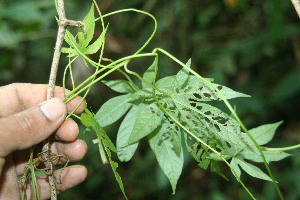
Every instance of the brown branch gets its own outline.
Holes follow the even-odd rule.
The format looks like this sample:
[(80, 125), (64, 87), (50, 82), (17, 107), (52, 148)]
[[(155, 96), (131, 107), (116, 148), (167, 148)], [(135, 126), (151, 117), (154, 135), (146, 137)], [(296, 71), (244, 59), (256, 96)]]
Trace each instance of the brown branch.
[[(86, 28), (83, 22), (78, 21), (68, 20), (66, 17), (64, 6), (64, 0), (58, 0), (57, 2), (57, 6), (58, 10), (57, 10), (59, 17), (59, 25), (55, 47), (53, 58), (52, 62), (48, 89), (47, 96), (47, 100), (52, 98), (54, 97), (55, 85), (60, 57), (61, 53), (61, 49), (63, 42), (66, 29), (66, 26), (70, 25), (73, 26), (83, 26), (85, 32)], [(48, 137), (43, 143), (42, 155), (45, 167), (45, 171), (48, 176), (49, 183), (51, 196), (51, 200), (57, 200), (56, 183), (54, 175), (53, 164), (51, 158), (50, 145), (50, 141)]]
[(300, 1), (298, 0), (291, 0), (294, 7), (300, 19)]

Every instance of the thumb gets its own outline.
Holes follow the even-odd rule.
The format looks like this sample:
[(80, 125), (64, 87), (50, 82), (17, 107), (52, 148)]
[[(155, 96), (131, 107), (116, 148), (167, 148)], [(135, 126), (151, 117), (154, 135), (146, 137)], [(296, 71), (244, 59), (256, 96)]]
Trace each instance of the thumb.
[(48, 137), (61, 125), (65, 118), (67, 110), (66, 109), (66, 105), (58, 98), (53, 98), (37, 106), (24, 111), (5, 118), (0, 118), (0, 156), (4, 157), (10, 153), (16, 150), (20, 150), (28, 148), (34, 145), (39, 143)]

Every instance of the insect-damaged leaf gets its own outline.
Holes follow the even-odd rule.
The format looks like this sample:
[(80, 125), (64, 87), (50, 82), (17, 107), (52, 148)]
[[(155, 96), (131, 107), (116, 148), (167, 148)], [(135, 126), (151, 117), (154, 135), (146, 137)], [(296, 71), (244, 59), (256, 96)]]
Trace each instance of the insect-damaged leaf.
[(130, 160), (134, 154), (138, 146), (138, 142), (131, 144), (130, 145), (128, 141), (134, 127), (138, 115), (141, 110), (146, 107), (146, 104), (140, 104), (137, 106), (133, 106), (124, 119), (121, 124), (118, 132), (116, 142), (117, 150), (117, 154), (120, 161), (126, 161), (126, 162)]
[(133, 87), (132, 83), (126, 80), (111, 80), (109, 81), (102, 81), (103, 83), (116, 92), (123, 93), (131, 93), (135, 92), (134, 85)]
[[(150, 146), (153, 151), (160, 166), (163, 171), (168, 178), (172, 186), (173, 194), (175, 193), (177, 182), (182, 171), (184, 161), (182, 147), (180, 146), (181, 150), (178, 152), (174, 146), (174, 143), (179, 143), (181, 142), (181, 137), (177, 135), (180, 134), (175, 128), (174, 124), (170, 124), (167, 120), (162, 126), (157, 133), (155, 132), (149, 139)], [(174, 142), (174, 140), (178, 140), (176, 141)]]
[[(221, 100), (221, 96), (217, 92), (212, 86), (195, 76), (191, 75), (190, 75), (184, 85), (184, 87), (179, 89), (178, 94), (198, 101), (206, 101), (217, 100)], [(248, 97), (250, 96), (233, 90), (224, 86), (218, 84), (212, 83), (213, 84), (218, 88), (226, 100), (227, 99), (231, 99), (241, 97)], [(212, 79), (205, 79), (208, 81), (212, 82)]]
[(129, 94), (127, 95), (123, 95), (115, 97), (109, 100), (103, 104), (96, 114), (95, 117), (100, 126), (104, 127), (111, 124), (115, 122), (123, 116), (131, 106), (130, 102), (129, 104), (128, 102), (132, 100), (131, 95)]
[(138, 114), (136, 121), (128, 141), (130, 145), (131, 144), (135, 143), (139, 140), (148, 135), (156, 129), (161, 123), (163, 117), (163, 113), (160, 109), (156, 104), (157, 103), (153, 103), (149, 105), (148, 105), (141, 110)]
[(196, 127), (200, 128), (199, 132), (201, 132), (209, 137), (214, 136), (214, 139), (217, 140), (225, 146), (227, 142), (232, 145), (245, 146), (244, 142), (241, 139), (240, 135), (241, 131), (238, 122), (217, 108), (207, 104), (198, 102), (192, 102), (185, 98), (180, 96), (179, 98), (178, 96), (173, 98), (175, 104), (179, 111), (180, 109), (184, 115), (191, 114), (193, 117), (188, 118), (193, 121), (194, 124), (200, 124)]

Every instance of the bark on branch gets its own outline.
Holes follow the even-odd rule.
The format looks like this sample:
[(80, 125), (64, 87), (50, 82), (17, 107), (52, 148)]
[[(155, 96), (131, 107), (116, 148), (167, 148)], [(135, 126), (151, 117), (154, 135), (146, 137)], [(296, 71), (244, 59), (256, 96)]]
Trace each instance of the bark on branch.
[[(63, 42), (66, 29), (66, 26), (70, 25), (71, 26), (83, 26), (83, 27), (85, 31), (85, 26), (82, 22), (78, 21), (68, 20), (66, 17), (64, 5), (64, 0), (57, 0), (57, 10), (59, 17), (59, 26), (57, 36), (54, 53), (52, 62), (48, 88), (47, 95), (47, 100), (53, 98), (54, 96), (55, 86), (58, 68), (61, 53), (61, 49)], [(50, 142), (48, 137), (43, 143), (42, 155), (45, 167), (45, 171), (48, 176), (49, 183), (51, 195), (51, 200), (56, 200), (57, 198), (56, 185), (56, 181), (54, 175), (53, 164), (51, 160), (50, 151)]]
[(298, 0), (291, 0), (294, 7), (300, 19), (300, 1)]

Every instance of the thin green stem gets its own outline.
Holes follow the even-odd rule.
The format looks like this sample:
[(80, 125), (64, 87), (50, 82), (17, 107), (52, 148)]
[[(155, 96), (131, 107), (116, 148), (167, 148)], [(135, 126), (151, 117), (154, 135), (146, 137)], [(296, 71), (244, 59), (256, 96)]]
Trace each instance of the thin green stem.
[[(131, 8), (129, 9), (124, 9), (116, 11), (109, 13), (106, 14), (101, 17), (103, 18), (116, 14), (126, 12), (134, 12), (141, 13), (150, 17), (154, 22), (154, 29), (152, 33), (148, 39), (143, 45), (142, 47), (137, 50), (134, 54), (135, 55), (140, 53), (149, 43), (153, 38), (157, 30), (157, 21), (155, 17), (149, 13), (141, 10)], [(97, 21), (102, 18), (98, 17), (95, 21)]]
[(105, 77), (111, 73), (124, 65), (124, 63), (120, 63), (113, 68), (108, 71), (96, 79), (89, 83), (89, 84), (82, 88), (74, 94), (68, 98), (67, 97), (64, 101), (64, 103), (68, 103), (69, 102), (78, 95), (82, 92), (90, 87), (101, 80)]
[[(78, 94), (77, 91), (79, 90), (90, 81), (96, 77), (96, 76), (102, 72), (107, 69), (113, 68), (114, 69), (114, 66), (127, 60), (134, 59), (132, 58), (147, 57), (156, 56), (156, 54), (152, 53), (145, 53), (143, 54), (132, 55), (130, 56), (124, 57), (102, 68), (97, 71), (92, 75), (84, 81), (67, 95), (66, 98), (69, 99), (69, 97), (76, 93)], [(90, 82), (89, 85), (91, 84)], [(112, 70), (114, 71), (116, 70)], [(68, 101), (69, 103), (69, 100)]]
[(72, 63), (76, 60), (78, 56), (75, 57), (75, 58), (70, 61), (70, 59), (68, 65), (66, 66), (64, 71), (63, 78), (63, 84), (64, 96), (66, 96), (65, 89), (66, 91), (66, 78), (67, 70), (70, 69), (70, 74), (73, 88), (71, 89), (74, 89), (74, 85), (75, 86), (72, 72), (71, 67)]
[(122, 71), (124, 70), (118, 69), (119, 72), (131, 83), (135, 90), (136, 91), (137, 91), (139, 90), (138, 86), (134, 83), (130, 77), (130, 76), (127, 75), (126, 72)]
[(296, 149), (300, 148), (300, 144), (298, 144), (296, 145), (290, 146), (288, 147), (274, 148), (263, 147), (262, 150), (265, 151), (287, 151)]
[(40, 200), (39, 188), (38, 187), (35, 171), (35, 166), (33, 162), (33, 160), (34, 148), (31, 148), (30, 151), (30, 161), (29, 159), (30, 166), (30, 170), (32, 185), (34, 195), (34, 199), (36, 200)]
[(171, 94), (167, 93), (163, 91), (158, 88), (157, 88), (152, 84), (144, 80), (140, 75), (135, 72), (132, 71), (127, 68), (128, 63), (129, 62), (125, 63), (124, 68), (127, 73), (135, 76), (141, 81), (152, 88), (154, 90), (156, 90), (165, 95), (165, 96), (172, 97)]
[(183, 67), (198, 78), (209, 85), (217, 92), (224, 103), (237, 121), (240, 125), (242, 129), (248, 136), (255, 145), (259, 152), (264, 162), (264, 164), (273, 183), (281, 200), (283, 200), (284, 199), (282, 194), (274, 177), (269, 166), (263, 153), (261, 148), (253, 137), (249, 132), (236, 113), (230, 104), (219, 89), (212, 83), (208, 80), (204, 78), (197, 73), (195, 71), (188, 67), (183, 63), (172, 55), (163, 49), (158, 48), (152, 51), (155, 53), (158, 51), (159, 51), (164, 54)]

